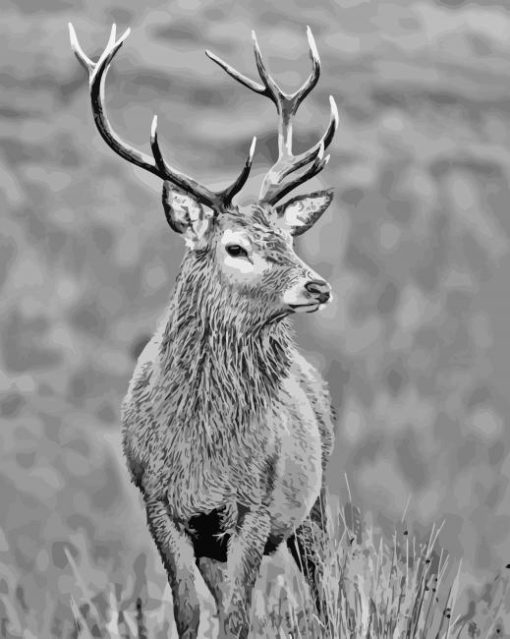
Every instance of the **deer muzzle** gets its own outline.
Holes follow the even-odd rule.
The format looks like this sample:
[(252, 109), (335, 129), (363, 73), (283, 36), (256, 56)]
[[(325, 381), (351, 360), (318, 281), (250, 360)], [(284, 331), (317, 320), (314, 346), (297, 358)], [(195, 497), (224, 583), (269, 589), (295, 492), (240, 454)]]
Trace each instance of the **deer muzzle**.
[(288, 290), (284, 296), (284, 301), (293, 312), (314, 312), (318, 310), (331, 300), (331, 287), (325, 280), (319, 279), (308, 279), (301, 282)]

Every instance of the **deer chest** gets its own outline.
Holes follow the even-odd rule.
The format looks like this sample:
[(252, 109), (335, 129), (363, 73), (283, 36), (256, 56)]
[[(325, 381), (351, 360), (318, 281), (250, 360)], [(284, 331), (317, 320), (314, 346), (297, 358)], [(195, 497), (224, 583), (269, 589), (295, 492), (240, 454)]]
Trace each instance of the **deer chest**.
[(275, 467), (274, 485), (270, 505), (273, 523), (273, 533), (278, 534), (286, 534), (305, 519), (319, 495), (322, 482), (322, 441), (318, 422), (309, 399), (302, 391), (297, 382), (290, 379), (283, 395), (280, 413), (274, 416), (279, 452)]

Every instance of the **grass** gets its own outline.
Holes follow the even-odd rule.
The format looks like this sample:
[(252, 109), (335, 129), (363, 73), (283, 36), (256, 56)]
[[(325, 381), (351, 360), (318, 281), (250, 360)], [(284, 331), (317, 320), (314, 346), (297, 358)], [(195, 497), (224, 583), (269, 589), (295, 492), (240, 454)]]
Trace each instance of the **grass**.
[[(281, 592), (278, 605), (268, 612), (278, 635), (295, 639), (379, 639), (394, 638), (441, 639), (469, 637), (483, 638), (504, 636), (503, 617), (510, 612), (510, 578), (499, 576), (485, 588), (483, 597), (474, 608), (476, 613), (468, 614), (457, 605), (462, 586), (462, 561), (455, 566), (437, 543), (443, 526), (433, 526), (427, 539), (421, 541), (411, 536), (405, 522), (395, 530), (391, 543), (384, 539), (381, 533), (362, 521), (361, 513), (349, 502), (343, 509), (327, 507), (329, 528), (326, 540), (318, 534), (314, 545), (320, 548), (323, 572), (320, 620), (314, 613), (307, 592), (302, 583)], [(273, 636), (267, 627), (265, 636)], [(286, 586), (293, 582), (287, 579)]]
[[(453, 565), (437, 543), (442, 526), (434, 526), (424, 541), (410, 534), (404, 522), (400, 523), (391, 540), (385, 540), (380, 532), (364, 521), (358, 509), (349, 503), (342, 508), (327, 505), (328, 536), (317, 533), (310, 551), (319, 552), (321, 567), (321, 615), (316, 614), (304, 581), (282, 550), (273, 562), (265, 563), (253, 597), (252, 636), (300, 639), (412, 639), (448, 639), (504, 637), (503, 620), (510, 604), (509, 577), (499, 576), (487, 586), (469, 615), (458, 609), (458, 597), (462, 587), (462, 565)], [(76, 593), (67, 602), (71, 623), (66, 624), (54, 618), (37, 622), (24, 602), (23, 593), (12, 571), (0, 563), (0, 637), (32, 639), (50, 637), (137, 639), (154, 639), (176, 637), (169, 585), (146, 584), (145, 592), (135, 594), (132, 582), (96, 593), (93, 584), (87, 583), (82, 569), (71, 553), (66, 551), (70, 573), (76, 584)], [(216, 638), (217, 622), (212, 600), (204, 598), (201, 619), (201, 638)]]

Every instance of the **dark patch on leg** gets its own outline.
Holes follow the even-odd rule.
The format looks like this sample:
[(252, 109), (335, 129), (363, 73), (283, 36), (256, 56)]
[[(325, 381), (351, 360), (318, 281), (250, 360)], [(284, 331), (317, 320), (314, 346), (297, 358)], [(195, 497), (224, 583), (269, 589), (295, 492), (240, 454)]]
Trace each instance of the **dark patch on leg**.
[(282, 535), (270, 535), (265, 545), (264, 551), (264, 555), (269, 556), (273, 554), (278, 548), (282, 542), (284, 538)]
[[(192, 542), (196, 558), (207, 557), (222, 562), (226, 562), (228, 546), (231, 534), (224, 531), (222, 527), (224, 519), (225, 508), (211, 510), (209, 513), (201, 513), (190, 518), (186, 526), (186, 531)], [(283, 536), (274, 536), (270, 535), (265, 545), (264, 551), (264, 555), (272, 555), (277, 549), (283, 540)], [(237, 524), (238, 528), (249, 509), (239, 506), (239, 514)]]
[(216, 509), (208, 513), (204, 513), (191, 517), (186, 526), (186, 531), (189, 535), (193, 545), (196, 558), (202, 557), (206, 557), (223, 562), (227, 561), (227, 551), (230, 534), (223, 532), (222, 527), (224, 509)]

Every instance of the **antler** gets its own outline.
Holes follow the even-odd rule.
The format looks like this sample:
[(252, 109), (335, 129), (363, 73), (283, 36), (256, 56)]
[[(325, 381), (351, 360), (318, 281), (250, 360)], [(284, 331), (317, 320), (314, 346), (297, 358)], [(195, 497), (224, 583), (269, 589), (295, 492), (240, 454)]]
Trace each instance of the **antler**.
[[(263, 84), (256, 82), (239, 72), (213, 53), (206, 51), (206, 55), (220, 66), (234, 79), (253, 91), (269, 98), (274, 102), (279, 116), (278, 131), (278, 141), (279, 157), (263, 179), (260, 194), (260, 201), (274, 204), (296, 187), (317, 174), (324, 168), (329, 160), (329, 155), (325, 157), (324, 152), (331, 142), (338, 125), (338, 111), (334, 98), (330, 95), (330, 119), (327, 129), (319, 141), (308, 150), (295, 156), (292, 151), (292, 121), (300, 104), (316, 85), (320, 75), (320, 61), (315, 41), (311, 29), (307, 26), (307, 36), (312, 66), (311, 74), (301, 87), (292, 94), (285, 93), (274, 80), (262, 58), (255, 32), (252, 32), (256, 65)], [(309, 164), (306, 170), (284, 183), (284, 179)]]
[(87, 71), (89, 75), (89, 82), (91, 103), (94, 120), (101, 135), (105, 141), (115, 152), (128, 161), (150, 172), (164, 180), (172, 183), (184, 191), (193, 195), (202, 203), (218, 212), (229, 206), (233, 198), (241, 189), (247, 181), (252, 165), (256, 142), (256, 137), (253, 138), (245, 165), (236, 180), (227, 188), (218, 192), (210, 190), (186, 175), (167, 164), (160, 150), (157, 131), (157, 116), (153, 117), (150, 140), (153, 157), (137, 150), (127, 143), (123, 141), (113, 129), (106, 115), (104, 107), (104, 91), (106, 75), (114, 57), (130, 33), (130, 29), (126, 30), (120, 38), (116, 40), (116, 24), (113, 25), (107, 45), (97, 62), (93, 62), (84, 52), (79, 43), (73, 25), (69, 23), (70, 40), (72, 48), (78, 60)]

